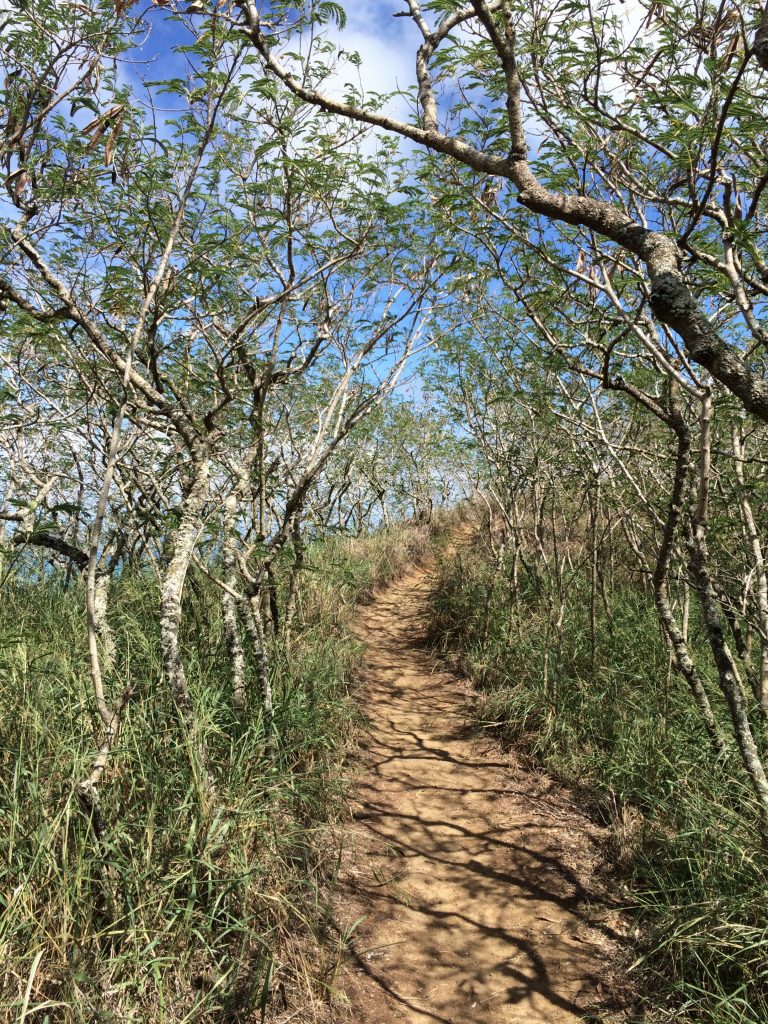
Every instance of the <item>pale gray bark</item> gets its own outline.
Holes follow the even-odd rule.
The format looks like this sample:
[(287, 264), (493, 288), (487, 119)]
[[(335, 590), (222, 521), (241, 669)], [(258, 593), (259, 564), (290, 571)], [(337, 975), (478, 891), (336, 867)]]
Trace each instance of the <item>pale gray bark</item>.
[(293, 555), (284, 619), (286, 639), (290, 640), (291, 632), (298, 605), (299, 583), (305, 560), (305, 546), (302, 534), (300, 516), (297, 512), (292, 527), (291, 536)]
[(750, 725), (745, 697), (736, 664), (726, 642), (720, 614), (720, 609), (709, 572), (706, 534), (700, 523), (696, 524), (690, 533), (691, 567), (700, 597), (703, 618), (717, 670), (721, 688), (729, 710), (736, 740), (746, 772), (751, 781), (764, 827), (768, 829), (768, 780)]
[(738, 496), (747, 539), (752, 552), (755, 573), (760, 634), (760, 655), (759, 674), (754, 683), (754, 695), (763, 710), (764, 715), (768, 716), (768, 580), (762, 543), (746, 487), (744, 475), (744, 451), (738, 424), (732, 424), (732, 444), (735, 462), (735, 473), (739, 490)]
[(251, 595), (242, 602), (243, 613), (245, 622), (253, 648), (258, 682), (261, 695), (262, 716), (265, 739), (265, 750), (270, 755), (274, 749), (273, 720), (274, 713), (269, 661), (266, 646), (266, 639), (262, 613), (262, 593), (260, 584)]
[(182, 600), (185, 582), (200, 528), (202, 511), (208, 496), (210, 467), (209, 461), (205, 458), (193, 463), (191, 486), (182, 503), (180, 521), (172, 540), (172, 553), (165, 572), (161, 590), (160, 636), (164, 674), (183, 722), (194, 739), (201, 761), (201, 768), (205, 771), (205, 755), (198, 736), (193, 704), (186, 677), (180, 651), (179, 635), (182, 618)]
[(659, 619), (670, 644), (676, 667), (686, 681), (700, 713), (714, 750), (719, 753), (724, 746), (702, 679), (691, 656), (684, 629), (680, 628), (673, 612), (668, 590), (667, 577), (675, 536), (682, 513), (684, 498), (689, 477), (691, 440), (689, 429), (674, 402), (669, 421), (677, 437), (677, 448), (674, 480), (663, 531), (662, 540), (653, 574), (654, 599)]
[[(675, 382), (670, 380), (669, 410), (625, 380), (611, 378), (607, 362), (603, 368), (603, 382), (607, 388), (624, 392), (662, 421), (675, 435), (677, 443), (673, 484), (666, 516), (662, 522), (662, 539), (651, 578), (654, 602), (659, 620), (676, 666), (688, 685), (716, 754), (724, 748), (724, 741), (718, 728), (702, 678), (691, 655), (687, 631), (688, 614), (687, 603), (684, 610), (682, 628), (678, 623), (673, 611), (668, 589), (668, 572), (690, 475), (691, 431), (680, 408)], [(625, 520), (624, 533), (641, 565), (646, 563), (640, 547), (632, 537)], [(700, 468), (708, 473), (708, 460)]]
[(231, 589), (222, 591), (221, 603), (227, 649), (230, 660), (232, 688), (232, 701), (235, 712), (239, 714), (245, 710), (247, 703), (247, 696), (245, 680), (245, 658), (238, 617), (238, 603), (230, 590), (236, 590), (237, 584), (236, 557), (234, 547), (235, 515), (236, 503), (234, 496), (230, 496), (225, 503), (224, 528), (224, 535), (222, 547), (222, 565), (225, 584)]
[(751, 783), (764, 829), (768, 830), (768, 780), (750, 725), (745, 697), (737, 666), (726, 641), (721, 616), (721, 609), (710, 573), (707, 535), (709, 478), (710, 474), (710, 436), (712, 412), (711, 396), (706, 395), (702, 404), (698, 492), (687, 538), (691, 570), (699, 597), (703, 620), (717, 670), (720, 687), (728, 707), (736, 741), (747, 774)]
[(763, 10), (757, 31), (756, 32), (753, 44), (753, 52), (758, 63), (763, 69), (768, 70), (768, 3)]
[(107, 618), (108, 606), (110, 577), (106, 575), (98, 575), (95, 582), (93, 613), (93, 623), (100, 646), (101, 665), (103, 673), (108, 675), (114, 670), (116, 651), (115, 636)]

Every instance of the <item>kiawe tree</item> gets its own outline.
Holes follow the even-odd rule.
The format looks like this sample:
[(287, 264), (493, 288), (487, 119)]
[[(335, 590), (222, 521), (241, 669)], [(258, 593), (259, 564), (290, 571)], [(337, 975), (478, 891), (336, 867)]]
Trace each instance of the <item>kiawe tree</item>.
[[(761, 256), (764, 212), (765, 169), (758, 142), (767, 87), (762, 67), (765, 15), (759, 4), (641, 4), (630, 12), (610, 2), (532, 5), (512, 0), (474, 0), (466, 4), (407, 0), (391, 13), (411, 20), (419, 40), (413, 49), (418, 111), (412, 121), (401, 121), (381, 111), (375, 97), (347, 95), (343, 100), (323, 90), (315, 75), (311, 28), (337, 11), (325, 4), (268, 5), (242, 0), (235, 23), (261, 55), (266, 68), (300, 98), (322, 110), (395, 133), (470, 168), (478, 175), (469, 186), (491, 196), (484, 183), (490, 176), (513, 186), (517, 203), (548, 222), (572, 225), (611, 242), (611, 260), (628, 260), (638, 268), (640, 300), (651, 309), (661, 332), (669, 329), (681, 338), (687, 354), (761, 419), (768, 420), (768, 389), (762, 369), (763, 334), (755, 311), (766, 293), (766, 268)], [(308, 41), (300, 56), (282, 57), (283, 40), (298, 36)], [(713, 317), (713, 306), (733, 305), (735, 316)]]

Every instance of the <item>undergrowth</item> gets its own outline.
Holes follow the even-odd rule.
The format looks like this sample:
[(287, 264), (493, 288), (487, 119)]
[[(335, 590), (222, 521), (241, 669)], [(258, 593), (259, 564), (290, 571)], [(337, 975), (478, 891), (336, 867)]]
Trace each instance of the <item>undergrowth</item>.
[[(660, 635), (651, 596), (629, 581), (616, 586), (598, 619), (594, 662), (589, 621), (589, 576), (576, 577), (569, 586), (561, 632), (548, 627), (548, 580), (522, 577), (516, 594), (510, 587), (509, 565), (492, 587), (493, 569), (489, 555), (476, 543), (442, 565), (432, 600), (434, 641), (477, 683), (476, 720), (546, 765), (553, 774), (577, 786), (593, 809), (610, 825), (614, 857), (631, 877), (632, 910), (643, 924), (635, 973), (652, 1019), (703, 1024), (764, 1024), (768, 1016), (768, 864), (757, 828), (757, 813), (734, 750), (715, 758), (683, 681), (670, 671), (669, 655)], [(708, 679), (714, 705), (720, 704), (715, 685)]]
[(341, 950), (330, 920), (330, 895), (339, 854), (332, 827), (344, 810), (343, 757), (356, 712), (349, 684), (360, 650), (348, 632), (351, 609), (423, 552), (430, 540), (427, 529), (413, 526), (382, 531), (361, 541), (338, 538), (310, 545), (301, 593), (300, 626), (288, 650), (276, 645), (272, 652), (277, 748), (266, 758), (260, 718), (255, 708), (242, 721), (234, 716), (218, 591), (201, 575), (194, 580), (186, 602), (183, 656), (210, 759), (216, 799), (204, 801), (194, 760), (162, 678), (157, 629), (158, 587), (148, 575), (126, 576), (112, 584), (109, 618), (117, 639), (117, 660), (109, 682), (113, 690), (135, 688), (100, 792), (107, 832), (97, 841), (77, 802), (74, 785), (89, 772), (97, 733), (88, 669), (82, 586), (65, 587), (56, 579), (36, 585), (5, 585), (0, 618), (0, 983), (0, 1019), (43, 1022), (146, 1021), (158, 1024), (279, 1018), (289, 1004), (308, 1020), (333, 986)]

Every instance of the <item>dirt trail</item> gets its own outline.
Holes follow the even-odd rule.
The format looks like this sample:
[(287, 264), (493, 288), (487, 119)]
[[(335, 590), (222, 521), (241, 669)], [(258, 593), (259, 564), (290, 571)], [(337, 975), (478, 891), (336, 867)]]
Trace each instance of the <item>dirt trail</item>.
[(349, 1002), (349, 1016), (361, 1024), (412, 1022), (571, 1024), (604, 1002), (613, 947), (606, 909), (593, 902), (601, 893), (595, 877), (600, 865), (599, 830), (573, 808), (572, 799), (538, 774), (525, 770), (466, 726), (459, 706), (468, 696), (464, 682), (441, 670), (421, 642), (429, 580), (425, 570), (414, 570), (383, 593), (362, 614), (357, 631), (369, 646), (361, 700), (371, 724), (362, 752), (363, 766), (353, 805), (355, 819), (342, 876), (336, 919), (343, 930), (364, 916), (352, 935), (353, 959), (339, 983)]

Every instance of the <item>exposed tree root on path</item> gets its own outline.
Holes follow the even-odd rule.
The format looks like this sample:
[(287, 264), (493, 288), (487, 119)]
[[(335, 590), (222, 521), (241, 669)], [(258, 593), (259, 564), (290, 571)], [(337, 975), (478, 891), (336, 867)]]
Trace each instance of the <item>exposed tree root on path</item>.
[(354, 821), (350, 830), (337, 905), (337, 921), (342, 934), (360, 920), (349, 942), (354, 956), (337, 982), (350, 1007), (337, 1006), (334, 1019), (349, 1018), (367, 1024), (403, 1022), (523, 1022), (527, 1024), (564, 1024), (612, 1011), (619, 916), (605, 902), (600, 830), (573, 805), (573, 797), (540, 774), (525, 769), (467, 726), (460, 707), (467, 699), (466, 684), (440, 667), (423, 644), (425, 602), (429, 586), (428, 572), (418, 568), (390, 587), (362, 612), (356, 631), (369, 647), (361, 685), (361, 703), (371, 722), (362, 744), (362, 770), (353, 798)]

